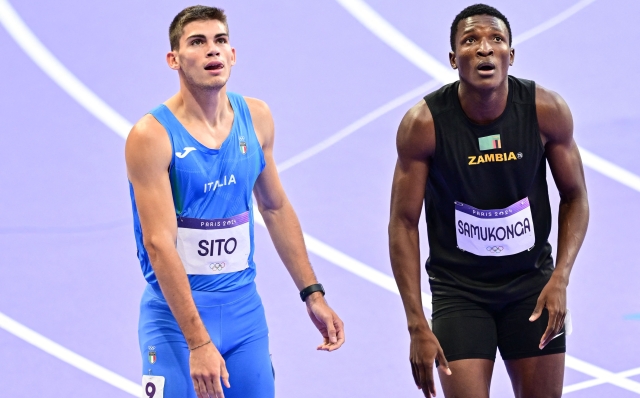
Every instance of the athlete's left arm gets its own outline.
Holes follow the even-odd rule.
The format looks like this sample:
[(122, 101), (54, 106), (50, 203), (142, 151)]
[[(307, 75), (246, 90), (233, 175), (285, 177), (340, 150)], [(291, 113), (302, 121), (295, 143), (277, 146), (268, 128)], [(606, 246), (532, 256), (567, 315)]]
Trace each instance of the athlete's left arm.
[[(309, 261), (299, 221), (295, 212), (285, 193), (280, 180), (273, 157), (274, 135), (274, 125), (271, 113), (267, 105), (262, 101), (250, 98), (245, 98), (250, 110), (255, 131), (262, 147), (266, 164), (265, 168), (258, 178), (254, 187), (254, 193), (259, 210), (264, 220), (275, 247), (299, 291), (318, 282)], [(343, 322), (329, 306), (321, 293), (317, 292), (308, 296), (306, 300), (307, 310), (311, 319), (322, 335), (324, 340), (322, 344), (318, 346), (319, 350), (333, 351), (339, 348), (343, 343), (345, 339)]]
[(560, 201), (558, 222), (559, 226), (558, 237), (556, 266), (550, 280), (541, 293), (536, 307), (530, 319), (532, 322), (540, 316), (545, 306), (549, 312), (549, 320), (547, 329), (541, 339), (540, 348), (544, 348), (561, 330), (566, 316), (566, 288), (569, 282), (569, 276), (587, 231), (589, 215), (589, 208), (583, 168), (579, 150), (573, 136), (573, 121), (568, 105), (558, 94), (537, 85), (536, 90), (536, 107), (539, 127), (549, 165), (560, 195)]

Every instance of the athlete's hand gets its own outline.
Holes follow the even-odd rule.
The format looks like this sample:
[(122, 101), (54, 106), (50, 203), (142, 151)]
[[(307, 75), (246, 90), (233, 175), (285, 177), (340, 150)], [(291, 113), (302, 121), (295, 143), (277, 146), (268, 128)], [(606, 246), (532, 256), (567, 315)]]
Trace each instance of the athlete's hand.
[(209, 343), (190, 352), (190, 372), (196, 394), (198, 398), (224, 398), (221, 380), (227, 388), (230, 388), (229, 379), (229, 374), (226, 368), (225, 361), (213, 343)]
[(548, 325), (540, 341), (539, 348), (542, 349), (552, 340), (559, 335), (564, 325), (565, 319), (567, 313), (566, 296), (566, 290), (567, 284), (559, 278), (552, 276), (549, 281), (543, 289), (537, 301), (537, 304), (529, 320), (532, 322), (536, 321), (541, 315), (544, 308), (547, 308), (549, 316)]
[(411, 343), (410, 344), (410, 359), (413, 377), (418, 388), (421, 389), (425, 397), (436, 397), (436, 392), (433, 371), (435, 361), (439, 361), (439, 366), (446, 375), (452, 375), (442, 349), (435, 335), (429, 329), (426, 325), (424, 327), (410, 332)]
[(306, 298), (307, 311), (313, 323), (323, 336), (323, 343), (317, 347), (318, 350), (333, 351), (341, 347), (345, 340), (344, 325), (342, 321), (338, 316), (328, 305), (321, 293), (317, 292), (310, 295)]

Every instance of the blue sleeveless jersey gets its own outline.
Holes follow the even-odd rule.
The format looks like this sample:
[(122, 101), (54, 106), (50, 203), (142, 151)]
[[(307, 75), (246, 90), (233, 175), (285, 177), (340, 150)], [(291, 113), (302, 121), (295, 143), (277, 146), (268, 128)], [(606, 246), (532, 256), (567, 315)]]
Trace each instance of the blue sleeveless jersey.
[[(210, 149), (198, 142), (183, 126), (165, 105), (160, 105), (150, 112), (166, 129), (172, 145), (172, 158), (169, 169), (169, 175), (178, 227), (176, 248), (186, 270), (192, 290), (207, 291), (232, 291), (253, 282), (256, 272), (253, 256), (254, 250), (254, 232), (252, 192), (255, 181), (265, 166), (264, 154), (255, 133), (249, 109), (243, 97), (237, 94), (228, 92), (228, 97), (234, 112), (234, 119), (230, 133), (219, 149)], [(156, 288), (158, 283), (143, 242), (143, 237), (132, 185), (130, 184), (134, 221), (134, 229), (139, 259), (145, 279)]]

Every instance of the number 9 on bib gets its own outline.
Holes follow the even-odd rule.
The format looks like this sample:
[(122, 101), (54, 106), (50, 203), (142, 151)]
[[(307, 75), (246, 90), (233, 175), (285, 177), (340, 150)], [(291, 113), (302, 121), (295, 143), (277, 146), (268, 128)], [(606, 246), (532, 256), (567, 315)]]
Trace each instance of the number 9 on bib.
[(164, 392), (165, 377), (161, 376), (144, 375), (142, 378), (142, 385), (143, 391), (142, 398), (164, 398), (163, 390)]

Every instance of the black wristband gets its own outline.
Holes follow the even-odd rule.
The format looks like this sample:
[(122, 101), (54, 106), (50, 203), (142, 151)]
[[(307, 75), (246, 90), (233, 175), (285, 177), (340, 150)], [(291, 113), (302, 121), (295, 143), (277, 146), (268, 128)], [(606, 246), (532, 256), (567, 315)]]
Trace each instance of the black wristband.
[(314, 284), (307, 287), (300, 291), (300, 298), (302, 299), (303, 303), (309, 295), (316, 292), (320, 291), (324, 297), (325, 293), (324, 289), (322, 285), (322, 284), (317, 283), (319, 284)]

